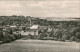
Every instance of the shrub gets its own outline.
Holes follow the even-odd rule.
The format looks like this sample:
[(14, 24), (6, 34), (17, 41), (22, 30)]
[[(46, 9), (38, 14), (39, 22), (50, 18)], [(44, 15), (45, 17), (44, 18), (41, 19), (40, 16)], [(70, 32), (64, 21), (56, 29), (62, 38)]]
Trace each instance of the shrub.
[(11, 40), (12, 41), (16, 40), (16, 39), (13, 35), (9, 35), (8, 39), (9, 37)]
[(80, 42), (80, 39), (76, 39), (77, 42)]
[(67, 35), (63, 35), (62, 37), (62, 41), (68, 40), (67, 39)]
[(79, 38), (80, 40), (80, 32), (76, 32), (75, 34), (78, 40)]
[(1, 41), (3, 41), (3, 43), (7, 43), (11, 42), (11, 39), (7, 38), (5, 38)]
[(45, 34), (44, 33), (40, 33), (38, 36), (38, 39), (40, 39), (44, 38)]
[(59, 36), (58, 41), (61, 41), (62, 39), (62, 37), (60, 37)]
[(0, 33), (0, 41), (3, 37), (3, 34), (1, 30)]
[(3, 41), (3, 38), (0, 38), (0, 41)]
[(21, 39), (21, 34), (18, 34), (18, 39)]
[(61, 31), (57, 31), (54, 36), (55, 38), (56, 36), (57, 40), (61, 38), (62, 36), (62, 32)]
[(74, 37), (73, 35), (70, 39), (70, 41), (75, 41), (76, 39), (75, 35)]
[(12, 36), (11, 38), (10, 34), (6, 34), (5, 36), (7, 37), (4, 38), (8, 38), (11, 39), (12, 42)]
[(18, 32), (14, 33), (13, 32), (13, 36), (17, 39), (21, 39), (21, 34)]
[(16, 38), (14, 39), (18, 39), (18, 35), (14, 34), (12, 35)]

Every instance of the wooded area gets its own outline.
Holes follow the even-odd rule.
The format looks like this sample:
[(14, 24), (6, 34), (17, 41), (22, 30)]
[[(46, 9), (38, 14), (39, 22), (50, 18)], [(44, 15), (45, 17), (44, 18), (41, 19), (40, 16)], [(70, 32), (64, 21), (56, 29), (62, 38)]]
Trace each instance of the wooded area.
[[(11, 28), (5, 28), (7, 29), (7, 33), (2, 33), (5, 32), (1, 29), (4, 29), (5, 26), (10, 25), (8, 26), (15, 25), (18, 27), (22, 26), (26, 26), (22, 29), (26, 31), (27, 29), (25, 28), (30, 27), (30, 19), (31, 21), (32, 26), (33, 25), (38, 24), (36, 25), (44, 26), (44, 27), (48, 26), (53, 29), (49, 32), (46, 31), (48, 31), (47, 27), (46, 29), (39, 29), (38, 33), (39, 33), (38, 39), (41, 39), (47, 36), (48, 33), (49, 35), (49, 36), (54, 38), (55, 40), (62, 41), (68, 40), (71, 41), (78, 41), (79, 43), (80, 39), (80, 23), (79, 19), (78, 19), (74, 21), (49, 21), (46, 19), (42, 19), (29, 16), (20, 16), (15, 15), (11, 16), (0, 16), (0, 28), (1, 26), (0, 30), (1, 34), (0, 32), (0, 40), (4, 40), (6, 38), (6, 40), (6, 42), (8, 38), (9, 38), (13, 40), (17, 39), (19, 38), (15, 36), (17, 35), (13, 35), (12, 30)], [(3, 35), (6, 34), (8, 35)], [(7, 39), (6, 37), (7, 37), (8, 37)], [(10, 41), (12, 40), (8, 40)]]

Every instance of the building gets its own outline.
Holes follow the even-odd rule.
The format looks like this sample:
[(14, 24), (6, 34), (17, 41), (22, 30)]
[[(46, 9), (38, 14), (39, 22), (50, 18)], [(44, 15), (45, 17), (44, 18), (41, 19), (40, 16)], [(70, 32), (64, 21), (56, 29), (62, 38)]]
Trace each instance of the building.
[(38, 33), (39, 25), (35, 25), (31, 26), (29, 31), (23, 32), (21, 32), (22, 37), (24, 38), (25, 37), (26, 39), (29, 34), (33, 35), (31, 36), (38, 35)]

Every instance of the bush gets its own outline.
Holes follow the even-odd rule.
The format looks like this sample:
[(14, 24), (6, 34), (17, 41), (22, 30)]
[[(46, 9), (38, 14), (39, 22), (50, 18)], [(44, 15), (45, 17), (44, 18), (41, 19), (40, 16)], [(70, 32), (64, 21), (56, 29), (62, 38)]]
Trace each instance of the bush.
[(18, 36), (17, 35), (13, 35), (7, 34), (2, 37), (4, 38), (0, 38), (2, 42), (3, 40), (3, 43), (8, 43), (17, 39), (18, 39)]
[(7, 38), (9, 38), (13, 41), (17, 39), (12, 35), (11, 35)]
[(3, 33), (4, 32), (0, 31), (0, 42), (3, 37)]
[(75, 34), (78, 40), (79, 38), (80, 40), (80, 32), (76, 32)]
[(3, 41), (3, 38), (0, 38), (0, 41)]
[(60, 37), (59, 36), (58, 41), (62, 41), (62, 37)]
[(38, 39), (40, 39), (44, 38), (45, 34), (41, 33), (38, 35)]
[(62, 37), (62, 41), (65, 41), (67, 37), (67, 35), (63, 35)]
[(12, 36), (13, 35), (7, 34), (6, 37), (10, 39), (11, 39), (12, 42), (14, 40)]
[(10, 40), (12, 39), (8, 38), (10, 36), (7, 34), (5, 35), (4, 35), (2, 39), (3, 43), (7, 43), (12, 41)]
[(75, 40), (76, 42), (80, 42), (80, 38), (79, 40), (76, 36)]
[(18, 39), (21, 39), (21, 34), (18, 34)]
[(21, 35), (18, 31), (15, 33), (13, 33), (13, 36), (17, 39), (21, 39)]
[(14, 39), (18, 39), (18, 35), (14, 34), (12, 35), (16, 38)]
[(70, 39), (70, 41), (75, 41), (76, 39), (75, 35), (74, 37), (73, 35)]
[(1, 41), (3, 41), (3, 43), (7, 43), (11, 42), (11, 39), (7, 38), (5, 38)]
[(62, 37), (62, 32), (61, 31), (57, 31), (54, 36), (58, 39), (61, 37)]

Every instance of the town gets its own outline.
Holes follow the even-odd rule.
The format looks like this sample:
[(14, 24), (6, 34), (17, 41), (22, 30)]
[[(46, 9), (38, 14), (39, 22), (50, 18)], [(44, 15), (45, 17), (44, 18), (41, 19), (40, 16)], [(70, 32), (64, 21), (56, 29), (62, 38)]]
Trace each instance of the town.
[(80, 52), (80, 0), (0, 0), (0, 52)]
[(74, 19), (76, 18), (72, 19), (63, 19), (65, 20), (58, 19), (58, 21), (56, 20), (55, 22), (55, 17), (53, 21), (51, 20), (46, 19), (42, 19), (35, 17), (37, 18), (29, 16), (24, 17), (26, 16), (20, 16), (14, 15), (12, 16), (0, 16), (0, 33), (1, 31), (0, 36), (0, 41), (4, 42), (5, 43), (13, 41), (17, 39), (27, 39), (25, 40), (30, 39), (45, 40), (49, 40), (64, 41), (70, 41), (68, 42), (74, 41), (79, 42), (80, 40), (80, 20), (79, 22), (80, 19)]
[[(54, 51), (59, 52), (59, 51), (64, 52), (79, 52), (80, 34), (80, 18), (66, 18), (64, 19), (60, 18), (56, 18), (54, 17), (53, 19), (45, 18), (47, 19), (42, 18), (27, 16), (21, 16), (13, 15), (11, 16), (0, 16), (0, 52), (54, 52), (52, 51), (56, 52)], [(55, 49), (57, 48), (58, 50)]]

